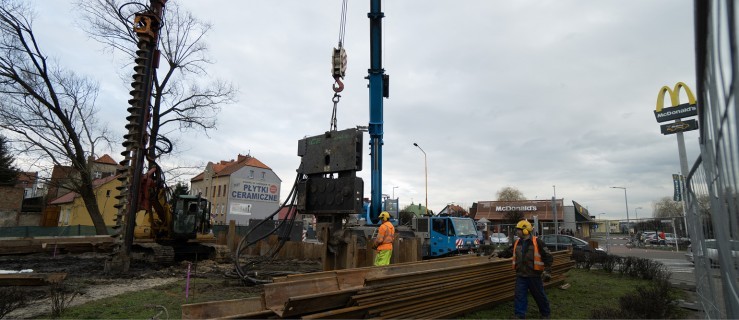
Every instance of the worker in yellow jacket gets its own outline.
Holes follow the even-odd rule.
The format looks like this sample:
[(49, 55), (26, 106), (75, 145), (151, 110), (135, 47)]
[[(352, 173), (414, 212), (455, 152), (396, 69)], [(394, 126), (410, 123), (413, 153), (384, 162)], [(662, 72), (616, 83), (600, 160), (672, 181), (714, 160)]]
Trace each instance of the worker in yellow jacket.
[(373, 248), (377, 250), (374, 265), (376, 266), (389, 265), (392, 254), (393, 247), (393, 243), (395, 236), (395, 229), (391, 222), (389, 222), (390, 216), (388, 212), (384, 211), (380, 213), (379, 217), (382, 221), (382, 224), (378, 227), (377, 236), (374, 240)]

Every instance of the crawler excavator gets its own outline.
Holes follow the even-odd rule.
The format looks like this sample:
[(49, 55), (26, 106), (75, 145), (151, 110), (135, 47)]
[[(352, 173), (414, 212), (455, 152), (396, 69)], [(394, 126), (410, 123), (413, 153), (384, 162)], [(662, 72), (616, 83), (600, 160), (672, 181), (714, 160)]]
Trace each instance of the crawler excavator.
[(116, 249), (106, 263), (105, 270), (112, 273), (126, 273), (132, 260), (143, 260), (155, 263), (173, 263), (176, 258), (215, 258), (224, 256), (225, 246), (215, 245), (211, 230), (210, 203), (198, 195), (180, 195), (173, 201), (166, 185), (162, 169), (156, 162), (156, 158), (150, 150), (157, 147), (155, 139), (149, 140), (149, 127), (153, 81), (159, 58), (158, 44), (164, 7), (166, 0), (151, 0), (150, 6), (135, 14), (132, 28), (138, 39), (133, 79), (131, 87), (126, 128), (123, 145), (125, 149), (121, 154), (124, 158), (120, 163), (117, 173), (120, 182), (118, 202), (115, 206), (118, 210), (114, 235), (117, 244)]

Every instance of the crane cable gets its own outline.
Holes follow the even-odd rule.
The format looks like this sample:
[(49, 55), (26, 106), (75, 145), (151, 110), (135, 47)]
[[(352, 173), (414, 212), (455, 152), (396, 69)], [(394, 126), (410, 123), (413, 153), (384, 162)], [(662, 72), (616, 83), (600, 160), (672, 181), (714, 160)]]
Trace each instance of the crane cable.
[[(247, 234), (243, 236), (238, 245), (234, 257), (234, 261), (235, 271), (240, 279), (248, 284), (263, 284), (273, 282), (268, 279), (259, 279), (260, 275), (265, 276), (278, 275), (259, 271), (259, 265), (273, 260), (289, 238), (297, 216), (296, 203), (297, 205), (297, 189), (299, 184), (304, 178), (302, 174), (298, 173), (296, 177), (292, 188), (286, 199), (281, 206), (270, 215), (251, 227)], [(266, 254), (255, 257), (247, 257), (248, 248), (255, 246), (258, 242), (267, 238), (271, 235), (279, 232), (278, 237), (279, 241), (277, 245), (270, 248)], [(272, 223), (274, 218), (284, 208), (288, 208), (284, 218), (278, 219), (278, 223), (273, 228), (265, 227), (271, 231), (259, 236), (251, 237), (252, 232), (256, 230), (265, 230), (259, 227), (267, 223)]]
[(333, 88), (334, 94), (332, 98), (333, 105), (333, 109), (330, 126), (330, 131), (337, 131), (337, 109), (338, 103), (341, 97), (339, 93), (343, 91), (345, 84), (340, 80), (344, 78), (347, 64), (347, 56), (343, 46), (344, 42), (346, 27), (346, 16), (348, 0), (343, 0), (341, 12), (339, 32), (338, 47), (333, 49), (332, 60), (332, 76), (334, 80)]

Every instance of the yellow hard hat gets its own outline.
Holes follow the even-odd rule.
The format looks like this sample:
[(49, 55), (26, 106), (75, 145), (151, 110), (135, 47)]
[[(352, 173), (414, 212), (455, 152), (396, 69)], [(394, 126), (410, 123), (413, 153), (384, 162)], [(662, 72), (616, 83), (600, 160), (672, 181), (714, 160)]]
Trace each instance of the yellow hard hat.
[(533, 231), (533, 229), (532, 225), (528, 221), (524, 219), (524, 220), (519, 221), (516, 226), (516, 229), (520, 229), (523, 230), (524, 235), (528, 235), (529, 233)]
[(389, 220), (390, 218), (390, 214), (386, 211), (384, 211), (380, 213), (379, 218), (383, 220)]

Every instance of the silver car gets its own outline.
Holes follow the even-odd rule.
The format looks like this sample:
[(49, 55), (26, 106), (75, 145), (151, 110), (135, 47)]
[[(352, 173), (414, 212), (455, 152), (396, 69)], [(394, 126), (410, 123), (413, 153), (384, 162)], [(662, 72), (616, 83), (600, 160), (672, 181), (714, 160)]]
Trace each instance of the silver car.
[[(698, 242), (694, 248), (691, 243), (688, 247), (688, 253), (686, 253), (686, 259), (691, 262), (693, 262), (697, 259), (702, 258), (706, 258), (708, 263), (712, 266), (718, 266), (719, 261), (718, 246), (716, 239), (704, 239), (705, 249), (705, 253)], [(731, 251), (731, 255), (735, 263), (739, 262), (739, 241), (735, 240), (730, 240), (729, 243)]]
[(490, 237), (491, 243), (495, 245), (505, 245), (509, 244), (510, 240), (504, 233), (492, 233)]

